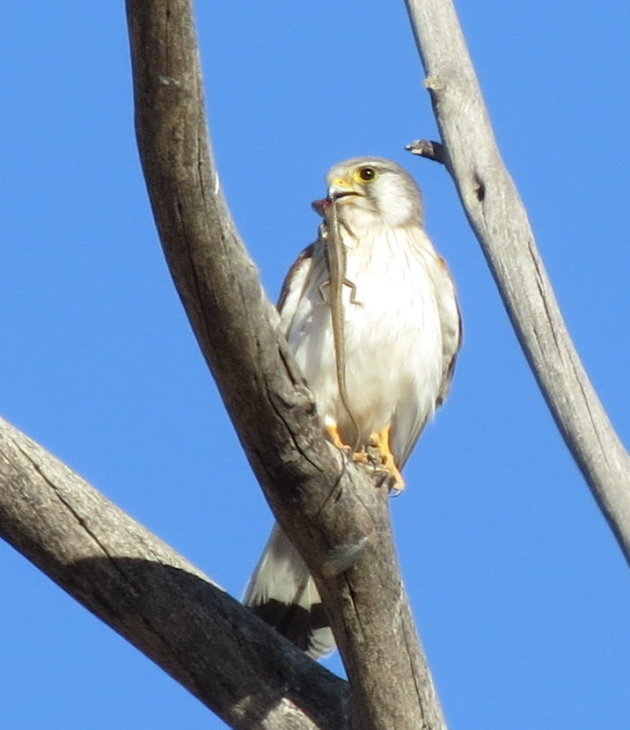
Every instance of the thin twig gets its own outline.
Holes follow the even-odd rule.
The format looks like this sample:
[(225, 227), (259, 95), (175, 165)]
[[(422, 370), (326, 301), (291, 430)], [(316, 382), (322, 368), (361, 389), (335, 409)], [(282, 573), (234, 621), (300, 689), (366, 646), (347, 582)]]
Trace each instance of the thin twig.
[(444, 156), (444, 152), (442, 144), (436, 141), (422, 139), (418, 139), (405, 146), (405, 149), (415, 155), (421, 156), (427, 159), (441, 163), (445, 163)]

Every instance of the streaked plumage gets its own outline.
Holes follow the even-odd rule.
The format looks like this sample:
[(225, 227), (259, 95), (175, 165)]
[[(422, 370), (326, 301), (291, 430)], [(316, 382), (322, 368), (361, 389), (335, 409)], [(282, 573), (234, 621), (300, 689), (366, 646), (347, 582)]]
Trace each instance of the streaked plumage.
[[(378, 442), (386, 464), (390, 459), (392, 479), (401, 488), (401, 470), (425, 425), (447, 395), (461, 338), (461, 323), (454, 285), (445, 263), (437, 253), (423, 228), (423, 207), (421, 193), (411, 176), (397, 164), (381, 158), (354, 158), (332, 168), (327, 177), (328, 196), (321, 211), (334, 204), (346, 257), (346, 276), (355, 288), (343, 287), (345, 372), (348, 412), (340, 397), (330, 307), (323, 293), (329, 277), (325, 250), (330, 221), (323, 222), (318, 240), (301, 254), (287, 276), (279, 304), (281, 320), (288, 342), (314, 394), (322, 423), (335, 440), (351, 445), (356, 440), (361, 448)], [(304, 650), (315, 657), (335, 647), (331, 631), (323, 625), (321, 604), (313, 582), (301, 558), (277, 526), (246, 591), (245, 602)], [(353, 419), (359, 428), (358, 440), (354, 432)]]

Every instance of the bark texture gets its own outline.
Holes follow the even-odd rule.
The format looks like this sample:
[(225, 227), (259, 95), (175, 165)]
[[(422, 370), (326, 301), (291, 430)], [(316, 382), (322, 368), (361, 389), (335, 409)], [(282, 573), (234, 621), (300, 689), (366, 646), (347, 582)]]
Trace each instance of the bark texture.
[(190, 0), (127, 1), (133, 64), (137, 136), (148, 190), (166, 258), (202, 351), (212, 371), (251, 464), (285, 532), (301, 552), (318, 583), (350, 681), (354, 727), (363, 729), (443, 728), (442, 715), (410, 611), (393, 546), (387, 493), (367, 470), (349, 463), (325, 438), (310, 395), (279, 331), (277, 314), (261, 287), (257, 272), (237, 234), (224, 201), (208, 138), (196, 37)]
[[(229, 216), (209, 145), (191, 0), (127, 0), (134, 79), (138, 142), (151, 202), (167, 261), (203, 353), (215, 377), (252, 466), (282, 526), (302, 554), (318, 582), (349, 677), (349, 686), (306, 658), (171, 549), (123, 513), (61, 463), (5, 422), (0, 422), (0, 534), (73, 596), (122, 634), (235, 728), (414, 729), (436, 730), (446, 727), (411, 615), (393, 544), (387, 493), (366, 469), (349, 462), (323, 436), (312, 398), (278, 330), (278, 318)], [(502, 163), (451, 0), (408, 0), (407, 4), (428, 76), (427, 81), (444, 142), (424, 153), (443, 159), (455, 180), (468, 217), (481, 243), (521, 342), (561, 430), (626, 554), (630, 554), (629, 460), (596, 397), (567, 334), (518, 194)]]
[(0, 418), (0, 536), (16, 548), (83, 605), (125, 637), (233, 727), (295, 730), (345, 730), (349, 729), (347, 684), (303, 655), (166, 544), (119, 509), (69, 468)]
[(425, 83), (430, 93), (443, 144), (442, 157), (455, 183), (467, 217), (480, 243), (521, 346), (565, 441), (586, 479), (626, 558), (630, 563), (630, 457), (613, 428), (580, 360), (569, 334), (536, 244), (524, 205), (499, 153), (488, 114), (452, 0), (405, 0), (427, 78)]

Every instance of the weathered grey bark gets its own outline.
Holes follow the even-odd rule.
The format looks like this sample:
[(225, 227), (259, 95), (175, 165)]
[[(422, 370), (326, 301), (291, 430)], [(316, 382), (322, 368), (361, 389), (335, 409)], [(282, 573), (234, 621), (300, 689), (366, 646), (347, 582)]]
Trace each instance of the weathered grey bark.
[[(230, 220), (207, 143), (200, 74), (190, 3), (184, 0), (127, 0), (132, 46), (139, 143), (154, 212), (169, 265), (201, 347), (215, 375), (250, 460), (281, 523), (312, 568), (330, 614), (351, 683), (351, 708), (344, 716), (344, 686), (269, 631), (188, 564), (32, 444), (8, 428), (0, 445), (0, 533), (81, 601), (136, 644), (235, 727), (345, 727), (351, 710), (355, 728), (442, 728), (444, 724), (424, 658), (420, 650), (393, 549), (386, 496), (363, 469), (344, 461), (322, 435), (311, 397), (277, 329), (277, 317)], [(450, 3), (439, 0), (408, 4), (425, 52), (431, 90), (445, 144), (447, 165), (460, 184), (460, 194), (478, 236), (489, 241), (485, 250), (498, 280), (509, 282), (503, 296), (513, 319), (518, 322), (522, 295), (527, 311), (519, 335), (537, 367), (552, 365), (538, 377), (546, 389), (573, 370), (582, 390), (553, 401), (557, 420), (563, 422), (566, 414), (582, 409), (590, 426), (564, 426), (568, 441), (578, 432), (573, 449), (592, 481), (627, 469), (627, 454), (613, 441), (595, 465), (589, 458), (593, 433), (606, 445), (606, 421), (571, 351), (525, 217), (512, 184), (498, 156), (472, 69), (457, 63), (468, 58)], [(601, 498), (616, 520), (619, 488)], [(495, 250), (493, 235), (508, 253)], [(357, 549), (349, 567), (344, 560)], [(618, 535), (628, 535), (616, 522)]]
[(69, 593), (126, 638), (235, 728), (279, 730), (349, 729), (347, 684), (303, 655), (148, 530), (129, 517), (76, 474), (5, 421), (0, 418), (0, 534)]
[(630, 558), (630, 460), (590, 382), (569, 335), (543, 263), (540, 257), (526, 212), (517, 190), (503, 163), (495, 141), (490, 121), (455, 10), (451, 0), (405, 0), (427, 77), (426, 85), (430, 92), (443, 143), (443, 159), (454, 180), (467, 216), (484, 252), (521, 345), (559, 428), (629, 562)]
[(443, 728), (443, 720), (400, 577), (392, 537), (386, 489), (378, 489), (377, 477), (347, 461), (323, 436), (311, 396), (278, 331), (278, 316), (261, 288), (256, 271), (236, 233), (220, 191), (207, 140), (197, 48), (190, 4), (187, 0), (128, 1), (139, 144), (153, 208), (169, 265), (203, 352), (209, 362), (251, 462), (285, 531), (298, 546), (318, 581), (351, 682), (351, 689), (295, 650), (160, 541), (118, 510), (76, 475), (6, 423), (0, 426), (0, 534), (103, 620), (119, 631), (236, 728), (379, 728)]
[[(364, 729), (444, 728), (441, 711), (411, 615), (394, 550), (386, 489), (377, 489), (375, 476), (348, 462), (324, 437), (311, 397), (279, 331), (277, 313), (264, 294), (254, 266), (236, 232), (220, 190), (219, 180), (208, 142), (198, 50), (190, 0), (127, 0), (132, 54), (138, 142), (153, 211), (169, 266), (203, 353), (215, 377), (249, 459), (285, 532), (299, 549), (315, 577), (330, 617), (351, 685), (353, 727)], [(347, 555), (355, 556), (348, 566)]]

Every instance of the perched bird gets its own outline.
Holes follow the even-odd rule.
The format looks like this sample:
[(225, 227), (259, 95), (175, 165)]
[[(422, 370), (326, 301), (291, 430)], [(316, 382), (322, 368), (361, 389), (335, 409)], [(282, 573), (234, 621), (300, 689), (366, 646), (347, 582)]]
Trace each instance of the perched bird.
[[(422, 194), (412, 177), (399, 165), (383, 158), (354, 158), (334, 166), (327, 175), (327, 197), (313, 205), (323, 218), (317, 241), (303, 251), (287, 275), (278, 307), (287, 341), (311, 388), (322, 424), (334, 445), (346, 447), (355, 461), (368, 461), (366, 449), (377, 450), (393, 487), (400, 490), (405, 486), (400, 472), (424, 427), (448, 393), (461, 340), (461, 321), (454, 283), (446, 265), (425, 233)], [(244, 603), (314, 658), (330, 651), (336, 646), (318, 593), (306, 565), (277, 524), (246, 591)]]

